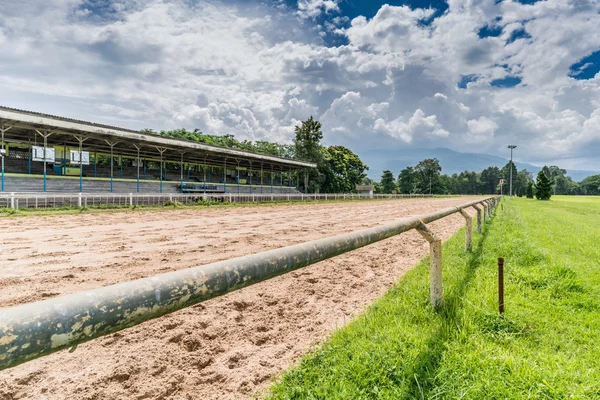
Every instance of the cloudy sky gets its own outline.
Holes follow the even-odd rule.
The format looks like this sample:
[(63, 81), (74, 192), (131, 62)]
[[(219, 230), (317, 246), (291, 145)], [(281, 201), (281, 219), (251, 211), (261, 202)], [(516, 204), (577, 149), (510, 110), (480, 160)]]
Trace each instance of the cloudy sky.
[(326, 143), (346, 145), (354, 150), (445, 147), (459, 151), (481, 152), (507, 157), (506, 144), (518, 144), (516, 159), (536, 164), (555, 163), (567, 168), (600, 169), (600, 0), (416, 0), (387, 2), (372, 0), (258, 0), (254, 1), (146, 0), (0, 0), (0, 105), (9, 106), (133, 128), (169, 129), (182, 127), (217, 134), (233, 134), (240, 138), (290, 142), (294, 126), (312, 114), (323, 123)]

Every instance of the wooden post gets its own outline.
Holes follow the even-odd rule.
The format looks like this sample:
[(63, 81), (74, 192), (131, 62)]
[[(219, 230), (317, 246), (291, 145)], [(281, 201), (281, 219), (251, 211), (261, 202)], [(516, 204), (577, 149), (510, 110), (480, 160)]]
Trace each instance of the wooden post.
[(425, 224), (421, 222), (421, 224), (415, 229), (430, 243), (430, 300), (433, 306), (437, 307), (442, 304), (443, 296), (442, 273), (442, 253), (441, 240), (435, 236), (433, 232), (429, 230)]
[(472, 247), (472, 219), (470, 215), (463, 209), (460, 210), (461, 215), (465, 218), (466, 226), (465, 225), (466, 237), (465, 235), (466, 241), (466, 251), (471, 251)]

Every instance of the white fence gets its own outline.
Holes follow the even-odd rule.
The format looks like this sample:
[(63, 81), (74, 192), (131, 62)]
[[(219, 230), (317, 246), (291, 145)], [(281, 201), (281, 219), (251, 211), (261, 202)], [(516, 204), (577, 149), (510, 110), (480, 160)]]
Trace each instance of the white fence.
[(351, 193), (345, 194), (304, 194), (300, 193), (244, 194), (213, 194), (209, 193), (203, 194), (183, 194), (179, 193), (167, 194), (140, 194), (136, 193), (124, 194), (105, 193), (107, 194), (89, 193), (10, 193), (6, 192), (0, 194), (0, 208), (19, 209), (26, 209), (76, 207), (82, 208), (93, 207), (117, 207), (150, 206), (163, 205), (169, 201), (189, 205), (209, 203), (244, 203), (302, 201), (358, 200), (363, 199), (388, 199), (433, 197), (431, 195), (415, 194), (355, 194)]

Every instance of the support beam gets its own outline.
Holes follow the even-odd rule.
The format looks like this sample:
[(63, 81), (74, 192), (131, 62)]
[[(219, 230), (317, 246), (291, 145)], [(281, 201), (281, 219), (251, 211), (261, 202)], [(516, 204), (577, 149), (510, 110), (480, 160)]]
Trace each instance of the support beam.
[(433, 306), (438, 308), (442, 303), (443, 292), (442, 279), (442, 252), (441, 241), (422, 221), (415, 229), (430, 243), (430, 300)]
[(141, 145), (135, 144), (133, 144), (137, 151), (137, 186), (136, 190), (138, 194), (140, 191), (140, 161), (141, 163), (140, 157), (140, 153)]
[(160, 147), (156, 147), (156, 149), (160, 154), (160, 175), (159, 188), (159, 192), (162, 193), (163, 191), (163, 153), (168, 149)]
[(11, 129), (13, 127), (11, 126), (7, 126), (3, 124), (2, 124), (0, 128), (1, 134), (1, 147), (0, 151), (1, 163), (1, 189), (2, 193), (5, 189), (4, 187), (5, 185), (5, 161), (4, 161), (6, 154), (4, 136), (5, 132)]
[[(79, 192), (82, 193), (83, 186), (83, 182), (82, 178), (83, 174), (83, 170), (82, 149), (82, 145), (84, 141), (88, 139), (80, 135), (73, 135), (74, 138), (78, 141), (79, 145), (79, 159), (80, 179)], [(64, 156), (63, 158), (66, 157), (66, 150)]]
[(468, 252), (472, 250), (472, 217), (463, 209), (461, 209), (460, 212), (461, 214), (465, 219), (466, 224), (465, 229), (466, 233), (465, 237), (466, 243), (466, 251), (469, 251)]
[(473, 208), (476, 209), (477, 213), (477, 229), (478, 233), (482, 234), (482, 209), (478, 206), (477, 205), (473, 205)]
[(42, 136), (44, 140), (43, 155), (43, 187), (43, 191), (46, 192), (47, 190), (47, 158), (46, 154), (47, 144), (47, 138), (53, 134), (53, 132), (36, 130), (36, 132)]
[(105, 141), (110, 147), (110, 191), (112, 194), (113, 190), (114, 168), (114, 146), (119, 142), (113, 142), (106, 140)]

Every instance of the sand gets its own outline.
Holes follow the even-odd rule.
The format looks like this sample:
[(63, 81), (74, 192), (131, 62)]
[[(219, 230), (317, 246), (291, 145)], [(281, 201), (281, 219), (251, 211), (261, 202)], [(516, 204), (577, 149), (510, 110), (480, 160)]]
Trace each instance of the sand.
[[(428, 244), (413, 231), (337, 257), (78, 346), (74, 352), (64, 351), (0, 372), (0, 399), (250, 399), (260, 395), (274, 378), (337, 328), (343, 326), (395, 283), (402, 274), (428, 253)], [(364, 228), (465, 203), (475, 198), (449, 198), (221, 208), (203, 208), (155, 212), (145, 211), (35, 217), (0, 220), (0, 247), (3, 261), (0, 267), (0, 307), (7, 307), (267, 250)], [(435, 233), (446, 240), (464, 223), (464, 217), (456, 214), (429, 225)]]

